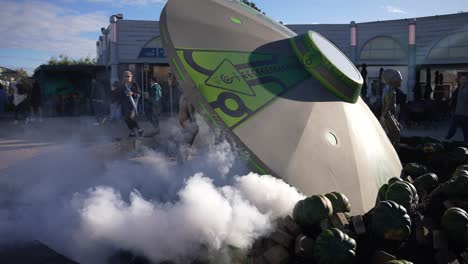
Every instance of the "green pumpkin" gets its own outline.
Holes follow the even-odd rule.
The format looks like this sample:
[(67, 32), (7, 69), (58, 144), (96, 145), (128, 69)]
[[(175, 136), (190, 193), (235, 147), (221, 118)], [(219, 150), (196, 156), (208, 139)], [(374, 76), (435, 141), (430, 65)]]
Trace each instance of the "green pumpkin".
[(338, 192), (331, 192), (324, 195), (329, 199), (333, 206), (333, 212), (337, 213), (340, 212), (344, 213), (346, 212), (350, 212), (351, 210), (351, 205), (348, 198), (343, 194)]
[(403, 181), (403, 179), (397, 177), (393, 177), (388, 180), (388, 185), (390, 185), (395, 182), (399, 181)]
[(464, 162), (466, 159), (468, 155), (468, 149), (463, 147), (458, 147), (453, 150), (452, 154), (456, 160), (456, 161), (460, 162)]
[(292, 216), (293, 220), (297, 223), (299, 223), (299, 222), (303, 217), (302, 218), (303, 206), (304, 200), (299, 200), (295, 205), (293, 209), (293, 213)]
[(452, 207), (447, 210), (442, 217), (441, 224), (447, 235), (447, 238), (455, 243), (460, 246), (468, 246), (468, 216), (467, 212), (460, 208)]
[(293, 210), (293, 218), (297, 224), (304, 228), (307, 228), (319, 223), (324, 220), (331, 216), (333, 212), (333, 208), (332, 204), (328, 198), (322, 195), (315, 195), (306, 198), (298, 202), (295, 206)]
[(414, 205), (415, 204), (416, 206), (419, 201), (419, 197), (417, 191), (417, 190), (413, 184), (409, 182), (405, 182), (407, 181), (403, 182), (410, 187), (408, 188), (412, 189), (411, 190), (413, 194)]
[[(231, 260), (231, 263), (247, 263), (247, 255), (246, 255), (244, 250), (240, 248), (230, 245), (229, 244), (226, 248), (226, 250), (230, 260)], [(161, 264), (161, 262), (157, 262), (160, 264)], [(142, 262), (138, 262), (136, 263), (140, 263)], [(199, 262), (194, 262), (197, 263)], [(207, 262), (210, 263), (212, 262)]]
[(348, 221), (351, 217), (351, 214), (347, 212), (344, 213), (344, 214), (347, 220), (348, 218)]
[(411, 220), (405, 208), (393, 201), (381, 201), (375, 208), (372, 217), (372, 230), (375, 235), (381, 239), (401, 241), (406, 240), (410, 236), (411, 232)]
[(445, 150), (445, 148), (444, 144), (440, 143), (434, 143), (435, 148), (436, 152), (446, 151)]
[(439, 143), (426, 143), (421, 147), (418, 148), (423, 151), (425, 153), (431, 153), (440, 152), (444, 150), (445, 149), (443, 145)]
[(452, 175), (452, 178), (455, 177), (464, 175), (462, 176), (468, 176), (468, 170), (465, 169), (467, 168), (457, 168)]
[(418, 200), (417, 193), (416, 189), (411, 183), (402, 181), (398, 181), (388, 186), (385, 198), (385, 200), (393, 201), (403, 206), (408, 211), (412, 211), (413, 207), (417, 205)]
[(405, 260), (389, 260), (391, 261), (387, 261), (386, 264), (413, 264), (412, 262)]
[(442, 193), (451, 199), (463, 199), (468, 198), (468, 176), (466, 175), (459, 175), (461, 176), (454, 177), (452, 178), (448, 181), (443, 184), (442, 189)]
[(415, 148), (417, 149), (415, 150), (423, 151), (424, 145), (425, 144), (417, 144)]
[(388, 188), (388, 184), (385, 184), (380, 187), (378, 192), (376, 201), (375, 205), (376, 205), (381, 201), (385, 201), (386, 199), (386, 193)]
[(425, 143), (422, 148), (423, 152), (426, 153), (433, 153), (437, 151), (437, 148), (434, 143)]
[(322, 231), (317, 238), (315, 242), (314, 249), (314, 258), (318, 264), (328, 264), (355, 263), (356, 257), (356, 244), (355, 240), (336, 228), (330, 228)]
[(409, 175), (415, 178), (425, 173), (427, 173), (427, 168), (423, 165), (415, 163), (407, 163), (404, 167), (403, 171), (404, 171), (406, 175)]
[(427, 193), (429, 192), (437, 186), (438, 182), (438, 178), (436, 174), (432, 173), (426, 173), (417, 178), (413, 181), (413, 184), (418, 191), (423, 191)]

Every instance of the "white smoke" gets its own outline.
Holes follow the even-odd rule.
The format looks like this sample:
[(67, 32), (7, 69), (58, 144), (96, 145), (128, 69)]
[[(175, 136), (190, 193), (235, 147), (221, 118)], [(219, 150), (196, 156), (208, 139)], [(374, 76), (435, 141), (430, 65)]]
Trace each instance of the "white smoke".
[(233, 150), (232, 152), (231, 145), (226, 141), (224, 141), (219, 144), (213, 146), (208, 153), (208, 162), (213, 165), (216, 166), (221, 176), (223, 177), (227, 175), (235, 160), (235, 156)]
[(273, 219), (290, 213), (295, 203), (304, 197), (296, 190), (277, 178), (250, 173), (245, 176), (232, 176), (233, 173), (245, 173), (245, 167), (235, 165), (240, 162), (228, 142), (221, 142), (210, 147), (191, 161), (181, 165), (160, 153), (148, 150), (138, 157), (103, 162), (88, 149), (74, 145), (69, 145), (61, 149), (30, 160), (7, 171), (1, 171), (0, 184), (0, 243), (10, 244), (17, 241), (39, 240), (61, 253), (81, 263), (106, 263), (110, 255), (121, 249), (146, 257), (155, 262), (168, 259), (180, 261), (198, 257), (203, 252), (220, 252), (228, 245), (247, 250), (256, 237), (271, 231)]
[(112, 246), (129, 250), (148, 257), (154, 261), (160, 261), (166, 259), (182, 259), (196, 256), (198, 249), (196, 245), (206, 246), (210, 250), (219, 250), (228, 245), (247, 250), (256, 238), (269, 232), (272, 227), (272, 220), (278, 217), (287, 215), (297, 201), (304, 198), (297, 191), (281, 181), (270, 176), (262, 176), (252, 173), (246, 176), (236, 177), (234, 186), (215, 187), (212, 180), (199, 173), (188, 179), (185, 185), (178, 193), (179, 199), (173, 203), (163, 203), (143, 197), (136, 189), (130, 194), (129, 202), (125, 202), (119, 192), (110, 187), (99, 187), (89, 190), (85, 198), (78, 202), (81, 206), (80, 212), (81, 226), (76, 237), (79, 241), (91, 244), (95, 241), (104, 241)]
[[(229, 186), (219, 188), (215, 187), (211, 179), (198, 174), (188, 180), (185, 187), (179, 193), (180, 200), (174, 203), (162, 203), (144, 199), (138, 191), (131, 192), (129, 203), (123, 202), (121, 195), (111, 188), (105, 187), (99, 187), (90, 191), (88, 196), (82, 203), (83, 207), (80, 211), (82, 227), (78, 232), (80, 240), (87, 239), (93, 241), (97, 240), (106, 241), (114, 246), (134, 251), (146, 256), (155, 261), (166, 259), (178, 259), (196, 256), (196, 245), (203, 245), (213, 250), (220, 250), (223, 246), (230, 245), (243, 249), (247, 249), (255, 238), (269, 231), (271, 227), (271, 217), (269, 213), (263, 214), (252, 204), (241, 195), (242, 191)], [(246, 177), (260, 177), (252, 174)]]

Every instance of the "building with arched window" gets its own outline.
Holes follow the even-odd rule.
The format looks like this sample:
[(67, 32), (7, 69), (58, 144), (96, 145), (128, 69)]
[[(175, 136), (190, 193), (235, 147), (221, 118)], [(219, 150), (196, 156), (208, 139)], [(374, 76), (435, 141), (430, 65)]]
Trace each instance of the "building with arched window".
[(379, 73), (381, 68), (391, 68), (399, 70), (402, 74), (403, 78), (402, 90), (407, 94), (410, 100), (423, 97), (428, 86), (433, 92), (430, 98), (437, 99), (449, 99), (456, 85), (456, 79), (459, 74), (468, 72), (468, 12), (455, 14), (407, 19), (359, 23), (324, 25), (319, 24), (303, 25), (288, 25), (289, 28), (297, 33), (302, 33), (309, 30), (318, 32), (330, 40), (339, 48), (359, 67), (365, 64), (368, 72), (367, 81), (368, 86), (379, 85)]
[[(151, 77), (156, 77), (163, 90), (163, 112), (174, 112), (177, 108), (180, 91), (170, 89), (167, 83), (167, 79), (170, 69), (170, 67), (161, 44), (161, 38), (159, 30), (159, 21), (128, 20), (124, 19), (122, 14), (110, 16), (110, 23), (108, 27), (100, 29), (102, 34), (96, 44), (97, 60), (97, 64), (105, 66), (108, 76), (109, 84), (120, 79), (124, 71), (129, 70), (133, 73), (134, 81), (137, 82), (141, 89), (146, 92), (149, 87), (149, 81)], [(144, 106), (145, 101), (144, 97), (138, 102)]]
[[(321, 34), (331, 41), (359, 67), (365, 64), (368, 72), (366, 80), (367, 84), (370, 88), (377, 85), (380, 90), (379, 73), (381, 69), (391, 68), (399, 70), (402, 74), (403, 80), (402, 89), (408, 96), (409, 100), (423, 97), (428, 87), (433, 91), (430, 97), (436, 99), (449, 99), (456, 85), (456, 79), (459, 74), (468, 71), (468, 12), (455, 14), (396, 20), (343, 24), (286, 25), (292, 30), (299, 34), (312, 30)], [(102, 34), (97, 44), (98, 63), (107, 66), (110, 80), (117, 80), (124, 70), (131, 70), (142, 88), (146, 88), (148, 76), (157, 76), (163, 84), (163, 89), (168, 90), (165, 86), (165, 79), (170, 69), (160, 42), (159, 21), (124, 20), (122, 15), (115, 15), (110, 17), (110, 25), (105, 29), (101, 29)], [(368, 89), (369, 96), (372, 89)]]
[(407, 54), (407, 50), (403, 47), (399, 41), (390, 36), (377, 36), (366, 42), (359, 53), (359, 60), (371, 62), (375, 60), (390, 60), (403, 62), (406, 58)]

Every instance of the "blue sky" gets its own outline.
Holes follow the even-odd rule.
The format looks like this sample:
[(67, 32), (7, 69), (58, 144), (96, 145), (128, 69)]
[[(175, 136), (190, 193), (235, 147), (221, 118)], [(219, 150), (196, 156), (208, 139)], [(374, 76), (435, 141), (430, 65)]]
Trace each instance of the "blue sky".
[[(0, 0), (0, 62), (0, 66), (16, 69), (24, 68), (30, 72), (53, 56), (65, 54), (75, 58), (88, 56), (95, 57), (95, 44), (99, 36), (101, 27), (107, 27), (110, 14), (123, 13), (125, 19), (150, 20), (158, 20), (161, 11), (166, 0), (52, 0), (48, 1)], [(468, 0), (424, 0), (351, 0), (253, 0), (269, 17), (287, 24), (309, 24), (314, 23), (325, 24), (348, 23), (353, 20), (359, 22), (408, 18), (456, 13), (462, 11), (468, 12)]]

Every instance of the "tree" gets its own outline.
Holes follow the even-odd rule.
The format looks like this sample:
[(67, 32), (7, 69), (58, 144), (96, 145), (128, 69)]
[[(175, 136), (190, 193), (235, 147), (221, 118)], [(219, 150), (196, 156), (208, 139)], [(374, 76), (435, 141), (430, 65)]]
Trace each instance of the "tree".
[(96, 58), (91, 58), (88, 56), (87, 56), (84, 58), (82, 57), (77, 60), (74, 60), (75, 64), (81, 64), (92, 65), (96, 64)]
[(72, 59), (67, 56), (63, 54), (60, 54), (58, 58), (54, 57), (50, 57), (52, 58), (46, 63), (49, 65), (69, 65), (74, 64)]
[(24, 79), (29, 77), (29, 76), (26, 70), (22, 68), (17, 69), (15, 70), (18, 77), (18, 79)]
[(12, 69), (0, 68), (0, 80), (6, 81), (10, 81), (13, 78), (14, 81), (23, 81), (28, 79), (29, 77), (29, 75), (26, 70), (22, 68)]
[(54, 57), (51, 57), (47, 63), (47, 65), (92, 65), (96, 64), (96, 58), (91, 58), (88, 56), (84, 58), (82, 57), (78, 59), (73, 59), (64, 54), (60, 54), (58, 58)]
[(258, 8), (254, 2), (246, 0), (241, 0), (241, 2), (245, 4), (258, 11), (258, 12), (262, 12), (261, 9)]

